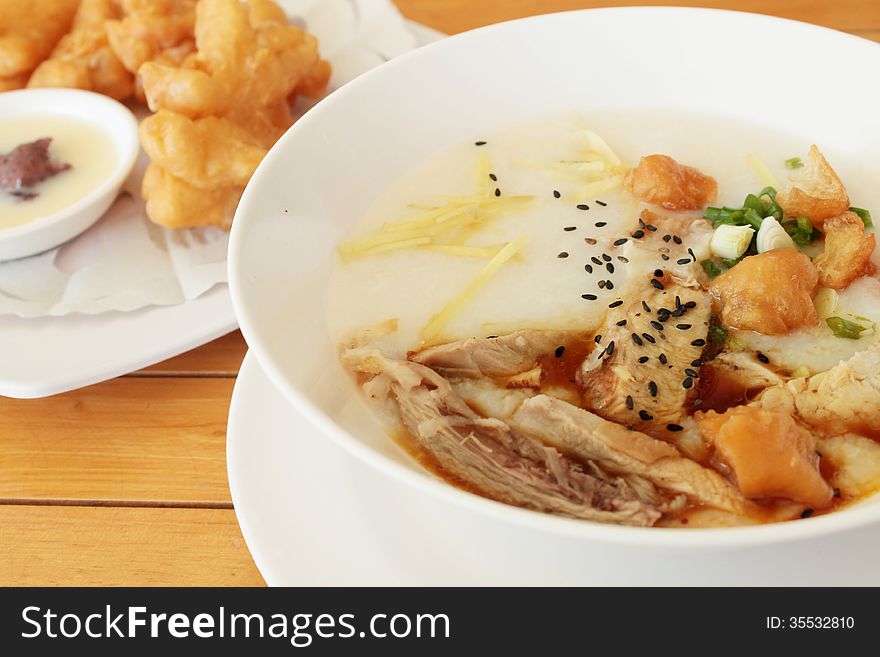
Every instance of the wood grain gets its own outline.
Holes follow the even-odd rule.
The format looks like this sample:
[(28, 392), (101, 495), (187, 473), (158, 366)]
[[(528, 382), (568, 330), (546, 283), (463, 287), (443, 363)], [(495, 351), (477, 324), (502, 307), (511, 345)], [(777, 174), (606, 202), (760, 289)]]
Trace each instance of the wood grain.
[(26, 585), (118, 586), (123, 585), (156, 586), (188, 585), (197, 586), (258, 586), (264, 584), (248, 552), (232, 510), (68, 507), (48, 506), (0, 506), (0, 525), (3, 529), (0, 541), (0, 583)]
[(128, 376), (194, 376), (233, 377), (237, 374), (247, 350), (247, 346), (240, 331), (236, 330), (203, 346), (134, 373)]
[(605, 6), (672, 5), (732, 9), (779, 16), (823, 25), (846, 31), (880, 28), (880, 2), (872, 0), (654, 0), (647, 2), (636, 0), (598, 0), (594, 1), (572, 0), (499, 0), (475, 2), (471, 0), (395, 0), (404, 16), (450, 34), (506, 20), (544, 13)]
[(185, 378), (160, 379), (121, 378), (55, 397), (36, 400), (0, 399), (0, 499), (132, 501), (173, 504), (189, 503), (204, 504), (230, 503), (225, 464), (225, 428), (233, 380)]

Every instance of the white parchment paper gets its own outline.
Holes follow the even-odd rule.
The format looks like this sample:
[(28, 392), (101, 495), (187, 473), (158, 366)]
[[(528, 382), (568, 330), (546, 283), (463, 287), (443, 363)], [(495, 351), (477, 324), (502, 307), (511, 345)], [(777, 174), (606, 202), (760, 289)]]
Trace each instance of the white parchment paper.
[[(152, 224), (146, 217), (139, 189), (147, 158), (142, 152), (138, 165), (115, 204), (91, 229), (61, 247), (32, 257), (0, 264), (0, 315), (16, 315), (24, 318), (65, 315), (72, 313), (95, 314), (110, 311), (129, 311), (152, 305), (172, 305), (197, 298), (214, 287), (227, 282), (226, 257), (229, 234), (217, 228), (173, 231)], [(322, 56), (334, 65), (330, 88), (334, 89), (383, 62), (417, 47), (417, 39), (389, 0), (277, 0), (296, 23), (318, 37)]]

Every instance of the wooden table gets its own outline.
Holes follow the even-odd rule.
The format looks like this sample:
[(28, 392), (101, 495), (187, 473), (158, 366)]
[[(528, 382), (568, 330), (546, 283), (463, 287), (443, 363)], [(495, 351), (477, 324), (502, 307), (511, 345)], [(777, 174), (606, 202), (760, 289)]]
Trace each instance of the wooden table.
[[(0, 400), (0, 585), (261, 585), (263, 581), (248, 552), (236, 522), (226, 478), (225, 429), (229, 400), (246, 345), (237, 332), (151, 368), (85, 389), (42, 400)], [(644, 4), (639, 2), (559, 0), (397, 0), (405, 16), (449, 34), (503, 20), (544, 12), (604, 5)], [(880, 2), (876, 0), (733, 0), (710, 2), (679, 1), (654, 4), (687, 4), (757, 11), (822, 24), (880, 41)]]

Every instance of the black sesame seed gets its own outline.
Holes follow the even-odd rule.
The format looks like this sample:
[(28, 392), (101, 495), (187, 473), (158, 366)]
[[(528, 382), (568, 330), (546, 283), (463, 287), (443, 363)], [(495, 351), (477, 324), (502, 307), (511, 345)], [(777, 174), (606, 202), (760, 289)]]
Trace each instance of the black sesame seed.
[(597, 300), (597, 295), (586, 293), (588, 294), (582, 294), (581, 297), (582, 298), (586, 300)]
[(633, 410), (634, 408), (634, 401), (631, 395), (627, 395), (625, 402), (626, 406), (629, 410)]
[(667, 430), (674, 432), (678, 432), (683, 430), (683, 427), (680, 425), (672, 423), (668, 424), (667, 425)]
[(615, 270), (614, 265), (610, 263), (606, 263), (606, 268), (609, 273), (613, 274)]
[(564, 251), (562, 252), (561, 252), (556, 256), (559, 258), (564, 258), (562, 259), (569, 257), (569, 253)]
[(625, 263), (629, 263), (629, 259), (623, 256), (617, 256), (617, 259), (621, 262), (627, 264)]
[(487, 144), (487, 142), (482, 140), (480, 141), (476, 141), (475, 144), (477, 146), (482, 146)]
[(670, 316), (677, 317), (682, 317), (685, 313), (686, 312), (684, 308), (678, 308), (672, 312)]
[(693, 378), (699, 378), (699, 377), (698, 373), (694, 370), (690, 368), (685, 368), (684, 372), (688, 377)]
[(565, 346), (558, 346), (555, 351), (555, 357), (557, 358), (561, 358), (564, 354), (565, 350)]
[(655, 269), (653, 273), (654, 277), (658, 278), (662, 278), (664, 274), (663, 270), (659, 269)]
[(553, 190), (553, 194), (554, 198), (558, 198), (557, 199), (561, 197), (561, 193), (557, 190)]
[(760, 351), (756, 353), (756, 355), (757, 359), (761, 362), (767, 364), (769, 364), (770, 361), (768, 357), (761, 352)]
[(648, 388), (649, 392), (652, 397), (656, 397), (658, 393), (658, 388), (656, 382), (652, 381), (651, 380), (648, 384)]
[(706, 342), (704, 339), (698, 339), (696, 340), (695, 340), (690, 343), (692, 346), (696, 346), (700, 347), (705, 346)]
[(670, 260), (670, 256), (669, 256), (665, 254), (661, 254), (661, 258), (665, 261), (666, 261)]
[(641, 364), (643, 364), (648, 362), (649, 358), (648, 356), (643, 356), (639, 358), (638, 361)]
[(667, 357), (665, 353), (661, 353), (658, 357), (658, 359), (661, 363), (665, 365), (668, 361)]
[(611, 262), (612, 258), (608, 254), (604, 253), (600, 255), (605, 262)]
[(639, 417), (644, 421), (648, 421), (653, 420), (653, 415), (652, 415), (647, 411), (643, 409), (639, 411)]
[(498, 180), (497, 176), (493, 173), (491, 173), (490, 172), (489, 177), (492, 181), (496, 181)]
[(681, 309), (682, 305), (680, 297), (676, 295), (674, 300), (676, 308), (677, 309)]
[(604, 289), (606, 285), (606, 281), (603, 279), (598, 282), (598, 284), (597, 284), (600, 289)]
[(693, 361), (692, 360), (691, 365), (694, 367), (700, 367), (704, 364), (702, 360), (697, 359)]
[(595, 256), (591, 256), (591, 261), (597, 265), (600, 265), (600, 267), (603, 263), (601, 259)]
[(597, 240), (593, 238), (588, 237), (583, 240), (589, 245), (595, 245), (597, 244)]
[(651, 224), (648, 224), (644, 227), (649, 231), (653, 232), (657, 231), (657, 227), (656, 226)]
[(673, 237), (669, 234), (667, 234), (662, 237), (663, 241), (668, 243), (672, 238)]
[(613, 242), (614, 246), (620, 246), (626, 243), (628, 239), (624, 238), (619, 238), (621, 239), (618, 239)]
[(582, 210), (584, 211), (589, 210), (589, 205), (585, 204), (579, 204), (575, 207), (577, 207), (577, 209)]
[(601, 334), (597, 334), (594, 339), (595, 343), (599, 344), (601, 342), (602, 336)]
[(600, 200), (596, 200), (595, 203), (603, 207), (606, 207), (607, 205), (608, 204)]
[(563, 230), (566, 232), (570, 232), (575, 230), (578, 228), (575, 226), (568, 226), (563, 228)]
[(642, 306), (645, 311), (645, 312), (650, 313), (651, 311), (651, 309), (649, 305), (643, 300), (641, 303), (642, 303)]
[(665, 287), (662, 282), (655, 278), (652, 278), (650, 282), (653, 287), (659, 290), (663, 290), (666, 288)]
[(680, 330), (688, 330), (690, 329), (692, 325), (690, 324), (683, 323), (681, 324), (676, 324), (676, 328)]
[(647, 333), (642, 333), (642, 337), (646, 340), (652, 344), (656, 344), (656, 340), (651, 334)]
[(607, 346), (605, 352), (606, 350), (607, 355), (610, 356), (614, 353), (615, 346), (615, 342), (612, 340)]
[(655, 320), (651, 320), (651, 324), (656, 330), (661, 331), (664, 329), (664, 325), (659, 322)]
[(641, 346), (644, 344), (641, 338), (638, 334), (632, 332), (631, 336), (633, 341), (636, 345)]
[(501, 196), (501, 192), (500, 188), (496, 188), (494, 192), (494, 194), (496, 197), (500, 197)]
[(632, 238), (639, 239), (644, 238), (645, 234), (644, 230), (638, 229), (631, 234)]
[(595, 227), (599, 228), (603, 227), (607, 225), (607, 222), (602, 221), (594, 223)]
[(801, 518), (807, 518), (811, 517), (814, 513), (814, 509), (810, 508), (806, 508), (801, 514)]
[(679, 265), (685, 265), (691, 262), (689, 258), (681, 258), (675, 262)]
[(625, 319), (619, 320), (621, 321), (616, 322), (616, 325), (620, 327), (623, 326), (624, 326), (627, 324), (627, 320)]
[(694, 301), (689, 301), (684, 304), (684, 308), (690, 309), (695, 308), (698, 304)]
[(613, 289), (614, 289), (614, 285), (612, 281), (611, 280), (607, 280), (606, 283), (606, 289), (610, 290)]
[(593, 267), (589, 263), (584, 266), (586, 272), (592, 274), (593, 272)]
[(486, 339), (496, 339), (500, 336), (496, 335), (490, 335), (489, 337), (488, 335)]
[(665, 308), (660, 308), (657, 312), (658, 317), (661, 321), (665, 321), (669, 318), (670, 314), (671, 314), (669, 310)]
[(687, 378), (682, 381), (682, 387), (685, 389), (690, 389), (693, 385), (693, 379), (689, 378)]
[(697, 262), (695, 261), (697, 260), (695, 254), (691, 248), (688, 248), (687, 250), (692, 259), (693, 262)]
[(622, 300), (617, 300), (611, 303), (610, 303), (608, 307), (611, 308), (615, 308), (620, 306), (624, 303), (623, 302)]
[(674, 235), (673, 237), (673, 241), (677, 244), (679, 245), (682, 244), (682, 239), (678, 235)]

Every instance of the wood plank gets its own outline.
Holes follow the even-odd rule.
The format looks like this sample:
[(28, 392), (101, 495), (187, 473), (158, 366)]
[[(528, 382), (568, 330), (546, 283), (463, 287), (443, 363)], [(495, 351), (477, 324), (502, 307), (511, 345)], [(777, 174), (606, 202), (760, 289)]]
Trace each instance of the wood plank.
[(240, 332), (237, 330), (200, 347), (134, 373), (129, 376), (190, 376), (196, 374), (203, 376), (231, 377), (237, 374), (247, 350), (247, 346)]
[(204, 586), (259, 586), (264, 584), (247, 550), (232, 510), (127, 508), (0, 506), (0, 584), (26, 586), (63, 585), (67, 586), (118, 585), (158, 586), (177, 585)]
[(121, 378), (50, 398), (31, 400), (0, 399), (0, 499), (84, 500), (91, 501), (142, 501), (177, 504), (230, 504), (225, 462), (225, 435), (228, 406), (235, 380), (180, 378), (161, 379)]
[(395, 0), (402, 13), (408, 18), (450, 34), (506, 20), (537, 14), (601, 6), (664, 5), (682, 5), (721, 8), (775, 15), (823, 25), (847, 31), (857, 30), (880, 29), (880, 3), (875, 0), (852, 0), (833, 2), (826, 0), (777, 0), (770, 2), (763, 0), (653, 0), (649, 3), (639, 0), (509, 0), (489, 2), (474, 2), (470, 0)]

